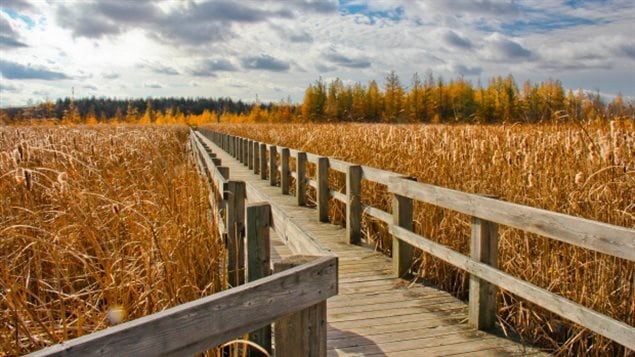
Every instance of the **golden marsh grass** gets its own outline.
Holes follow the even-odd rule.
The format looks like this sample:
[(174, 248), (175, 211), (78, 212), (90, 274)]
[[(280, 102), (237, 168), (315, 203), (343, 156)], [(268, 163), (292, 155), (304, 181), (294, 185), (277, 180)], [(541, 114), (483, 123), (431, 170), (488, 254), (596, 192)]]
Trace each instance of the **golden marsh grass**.
[[(605, 124), (455, 126), (433, 125), (305, 124), (262, 124), (255, 131), (253, 125), (210, 125), (209, 128), (262, 141), (413, 176), (419, 181), (468, 192), (490, 194), (504, 200), (635, 229), (635, 125), (629, 120)], [(499, 265), (502, 270), (631, 325), (635, 326), (635, 263), (597, 253), (513, 229), (500, 227)], [(524, 339), (562, 355), (618, 355), (627, 353), (622, 346), (499, 290), (498, 297), (499, 322), (506, 331), (513, 330)], [(415, 206), (415, 231), (465, 254), (469, 253), (470, 217), (417, 202)], [(469, 280), (466, 274), (426, 254), (419, 256), (415, 266), (419, 277), (431, 281), (465, 299)], [(390, 198), (384, 186), (363, 181), (362, 201), (390, 212)], [(381, 250), (390, 253), (390, 238), (384, 225), (365, 217), (363, 227), (365, 236)], [(331, 205), (331, 221), (341, 223), (343, 210), (337, 203)], [(341, 188), (345, 186), (342, 175), (331, 175), (331, 187)]]
[(0, 282), (0, 355), (23, 354), (127, 320), (145, 315), (219, 291), (225, 285), (223, 251), (213, 223), (207, 217), (207, 190), (194, 165), (187, 144), (188, 130), (186, 126), (52, 126), (30, 127), (0, 127)]

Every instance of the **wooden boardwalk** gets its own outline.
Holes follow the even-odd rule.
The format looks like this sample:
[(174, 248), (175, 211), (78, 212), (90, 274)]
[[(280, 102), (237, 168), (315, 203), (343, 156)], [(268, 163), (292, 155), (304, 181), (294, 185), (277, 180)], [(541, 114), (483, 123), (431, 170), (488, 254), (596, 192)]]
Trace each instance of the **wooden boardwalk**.
[[(262, 201), (264, 197), (272, 206), (276, 206), (314, 238), (325, 249), (339, 257), (339, 294), (328, 300), (327, 344), (329, 356), (448, 356), (453, 355), (476, 356), (506, 356), (543, 355), (540, 351), (498, 336), (477, 330), (467, 325), (468, 309), (466, 304), (441, 290), (418, 283), (412, 284), (408, 281), (392, 277), (392, 264), (390, 258), (366, 248), (345, 243), (345, 229), (334, 225), (318, 222), (316, 209), (298, 206), (294, 196), (282, 195), (279, 187), (271, 187), (268, 180), (262, 180), (244, 165), (214, 144), (212, 150), (222, 162), (223, 166), (229, 167), (231, 180), (244, 180), (248, 188), (247, 202)], [(272, 230), (272, 259), (276, 260), (293, 253)], [(261, 197), (249, 197), (250, 188), (257, 190)]]

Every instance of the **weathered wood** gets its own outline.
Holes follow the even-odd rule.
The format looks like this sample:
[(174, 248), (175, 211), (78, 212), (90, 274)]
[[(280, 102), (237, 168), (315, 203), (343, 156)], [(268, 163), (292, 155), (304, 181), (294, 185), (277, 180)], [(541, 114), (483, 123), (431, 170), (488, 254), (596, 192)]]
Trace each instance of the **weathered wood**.
[(248, 281), (253, 281), (271, 274), (270, 257), (270, 239), (269, 232), (271, 225), (271, 207), (269, 203), (265, 202), (249, 203), (246, 208), (247, 228), (247, 233), (248, 275)]
[(287, 195), (289, 194), (290, 174), (289, 160), (290, 156), (289, 149), (287, 148), (281, 148), (281, 173), (280, 180), (281, 190), (282, 194)]
[(393, 172), (379, 169), (367, 166), (362, 166), (363, 179), (384, 185), (389, 185), (391, 179), (395, 177), (403, 177), (403, 176)]
[(247, 163), (248, 169), (253, 170), (254, 164), (253, 160), (254, 156), (254, 147), (253, 142), (252, 140), (248, 140), (248, 148), (247, 153), (248, 151), (247, 159)]
[(213, 157), (212, 156), (211, 161), (214, 165), (215, 166), (221, 166), (222, 164), (222, 163), (221, 159)]
[(306, 152), (307, 157), (307, 161), (309, 162), (317, 165), (318, 163), (319, 158), (323, 156), (321, 156), (316, 154)]
[(270, 145), (269, 148), (269, 182), (271, 186), (277, 186), (277, 149), (275, 145)]
[[(301, 311), (291, 314), (280, 319), (275, 322), (275, 334), (276, 356), (293, 356), (326, 357), (327, 338), (326, 299)], [(316, 257), (292, 257), (279, 262), (274, 265), (274, 271), (277, 272), (292, 268), (301, 264), (305, 264)]]
[(238, 146), (237, 157), (236, 157), (240, 163), (244, 163), (243, 153), (244, 143), (244, 138), (238, 137)]
[[(469, 321), (471, 325), (478, 329), (483, 330), (493, 327), (496, 320), (497, 311), (496, 308), (496, 286), (478, 278), (472, 275), (470, 276), (469, 297)], [(473, 260), (486, 264), (494, 268), (498, 268), (498, 224), (472, 217), (472, 225), (470, 255)]]
[(296, 160), (296, 198), (298, 206), (304, 206), (306, 203), (306, 166), (307, 158), (305, 152), (298, 152)]
[(347, 195), (338, 191), (334, 190), (329, 190), (329, 196), (334, 198), (336, 200), (341, 202), (345, 204), (347, 204), (348, 200)]
[(260, 167), (260, 158), (259, 151), (260, 143), (256, 141), (253, 141), (252, 155), (253, 155), (252, 159), (253, 159), (252, 167), (254, 175), (255, 174), (259, 174)]
[(350, 166), (356, 166), (354, 164), (340, 160), (329, 158), (329, 166), (330, 168), (343, 173), (347, 173)]
[(362, 218), (361, 195), (361, 190), (362, 168), (358, 165), (352, 165), (348, 167), (346, 175), (346, 194), (347, 198), (346, 209), (346, 225), (348, 244), (357, 244), (361, 243), (361, 222)]
[[(398, 277), (402, 277), (408, 274), (413, 260), (413, 247), (395, 236), (392, 237), (392, 252), (393, 272)], [(412, 199), (393, 193), (392, 198), (393, 224), (408, 230), (412, 230), (413, 226), (413, 203)]]
[(328, 175), (329, 161), (327, 157), (319, 157), (317, 163), (317, 202), (318, 218), (320, 222), (328, 222), (328, 203), (330, 195), (328, 181)]
[(267, 161), (266, 157), (267, 145), (261, 142), (260, 147), (259, 153), (260, 171), (260, 177), (262, 180), (266, 180), (267, 176)]
[(410, 244), (451, 264), (516, 295), (583, 326), (599, 334), (615, 341), (635, 351), (635, 328), (605, 315), (569, 300), (561, 296), (541, 288), (521, 279), (515, 277), (480, 262), (475, 261), (453, 250), (398, 226), (392, 225), (389, 228), (390, 233)]
[(629, 260), (635, 262), (635, 230), (540, 209), (502, 201), (431, 185), (400, 179), (393, 179), (389, 186), (389, 191), (418, 200), (490, 221), (572, 244), (581, 247)]
[(228, 233), (228, 238), (226, 243), (227, 251), (227, 259), (228, 281), (233, 287), (244, 284), (245, 278), (245, 257), (243, 240), (244, 236), (245, 199), (246, 189), (244, 181), (230, 181), (226, 184), (228, 193), (227, 202), (226, 226)]
[[(307, 254), (319, 256), (333, 255), (319, 243), (316, 238), (292, 219), (289, 216), (284, 210), (277, 205), (273, 204), (271, 206), (272, 225), (275, 231), (284, 243), (287, 244), (292, 251), (297, 254)], [(261, 201), (271, 201), (269, 197), (261, 192), (251, 184), (247, 184), (247, 192), (249, 199), (254, 202)]]
[(230, 179), (229, 178), (229, 174), (230, 170), (229, 167), (222, 166), (218, 166), (217, 169), (220, 175), (226, 180)]
[(297, 267), (282, 271), (274, 275), (166, 310), (58, 344), (31, 354), (33, 356), (147, 356), (154, 355), (181, 356), (207, 350), (243, 334), (266, 325), (295, 311), (300, 311), (323, 301), (337, 293), (337, 257), (322, 257)]
[(391, 224), (393, 219), (391, 214), (378, 208), (367, 205), (362, 205), (362, 208), (363, 212), (387, 224)]
[(207, 139), (198, 133), (197, 140), (194, 140), (196, 147), (195, 147), (206, 166), (208, 173), (208, 177), (219, 192), (224, 192), (226, 189), (226, 180), (218, 170), (218, 167), (214, 163), (204, 148), (203, 143)]
[(249, 140), (247, 139), (243, 139), (243, 159), (242, 163), (246, 166), (248, 166), (249, 161), (248, 158), (249, 144)]
[[(247, 230), (246, 234), (247, 240), (247, 251), (248, 265), (247, 269), (249, 282), (271, 275), (271, 266), (270, 249), (271, 245), (269, 233), (271, 222), (270, 205), (265, 202), (247, 204), (246, 211)], [(254, 331), (249, 334), (249, 340), (257, 344), (270, 352), (272, 351), (271, 346), (272, 331), (270, 325), (264, 327)], [(251, 352), (249, 356), (259, 356), (258, 352)]]
[(238, 146), (237, 157), (236, 157), (240, 163), (242, 163), (244, 162), (243, 157), (244, 139), (245, 138), (238, 137)]

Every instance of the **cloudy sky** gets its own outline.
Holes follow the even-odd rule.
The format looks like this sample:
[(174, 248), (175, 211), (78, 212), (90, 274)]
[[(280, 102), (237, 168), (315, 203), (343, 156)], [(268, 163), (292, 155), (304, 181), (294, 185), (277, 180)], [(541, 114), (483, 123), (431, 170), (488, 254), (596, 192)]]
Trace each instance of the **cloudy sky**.
[(248, 101), (277, 101), (288, 98), (299, 102), (308, 84), (321, 77), (327, 81), (338, 77), (348, 83), (378, 80), (381, 86), (387, 73), (394, 70), (407, 87), (414, 72), (424, 75), (428, 70), (447, 79), (461, 75), (475, 82), (487, 83), (491, 76), (513, 74), (519, 84), (525, 80), (539, 81), (551, 78), (560, 79), (566, 88), (596, 90), (608, 95), (620, 93), (635, 99), (635, 3), (631, 0), (600, 1), (484, 0), (252, 0), (81, 0), (0, 0), (0, 106), (13, 106), (70, 96), (73, 89), (76, 97), (103, 96), (120, 98), (157, 96), (226, 97)]

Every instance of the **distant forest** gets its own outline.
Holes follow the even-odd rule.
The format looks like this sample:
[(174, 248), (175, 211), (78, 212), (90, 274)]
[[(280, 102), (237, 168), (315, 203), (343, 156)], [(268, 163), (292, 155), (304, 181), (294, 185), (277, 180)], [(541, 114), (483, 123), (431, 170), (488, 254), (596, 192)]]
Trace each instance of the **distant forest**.
[(179, 112), (185, 115), (201, 115), (205, 110), (216, 113), (230, 113), (238, 115), (249, 113), (253, 105), (245, 103), (240, 100), (235, 101), (230, 98), (174, 98), (118, 99), (99, 97), (72, 99), (67, 97), (53, 102), (46, 102), (30, 107), (0, 109), (6, 120), (13, 121), (24, 119), (53, 119), (60, 120), (69, 115), (74, 111), (84, 120), (90, 117), (94, 117), (98, 121), (116, 120), (121, 121), (133, 114), (139, 117), (149, 109), (163, 113)]
[(290, 101), (277, 103), (246, 103), (228, 98), (158, 98), (136, 99), (85, 98), (73, 100), (68, 98), (24, 108), (13, 108), (0, 110), (0, 123), (18, 122), (22, 120), (47, 119), (63, 123), (123, 122), (149, 124), (183, 123), (196, 124), (215, 122), (370, 122), (393, 123), (531, 123), (553, 121), (605, 121), (617, 118), (635, 120), (635, 103), (617, 95), (609, 101), (596, 92), (565, 90), (560, 81), (551, 79), (537, 83), (526, 81), (519, 87), (512, 75), (493, 77), (485, 86), (479, 82), (475, 85), (470, 81), (460, 77), (446, 81), (440, 76), (436, 77), (430, 72), (423, 77), (414, 74), (408, 85), (404, 85), (394, 71), (385, 76), (383, 88), (374, 80), (365, 85), (361, 83), (347, 84), (337, 78), (328, 82), (320, 79), (308, 86), (302, 103), (297, 104)]

